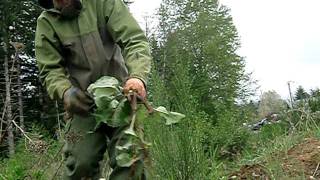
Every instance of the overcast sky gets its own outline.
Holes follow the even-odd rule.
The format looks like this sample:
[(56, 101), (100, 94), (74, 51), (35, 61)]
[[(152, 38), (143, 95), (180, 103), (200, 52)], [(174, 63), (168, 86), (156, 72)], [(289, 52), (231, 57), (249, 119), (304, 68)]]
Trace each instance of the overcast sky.
[[(253, 72), (253, 78), (259, 81), (261, 87), (261, 91), (275, 90), (284, 98), (288, 98), (288, 91), (287, 82), (291, 80), (293, 89), (301, 85), (307, 90), (311, 88), (320, 87), (320, 25), (319, 21), (320, 15), (320, 0), (221, 0), (220, 2), (229, 7), (240, 36), (242, 46), (238, 53), (246, 58), (247, 72)], [(135, 0), (135, 3), (130, 8), (134, 15), (143, 26), (145, 25), (143, 16), (152, 15), (156, 8), (158, 8), (161, 0)]]

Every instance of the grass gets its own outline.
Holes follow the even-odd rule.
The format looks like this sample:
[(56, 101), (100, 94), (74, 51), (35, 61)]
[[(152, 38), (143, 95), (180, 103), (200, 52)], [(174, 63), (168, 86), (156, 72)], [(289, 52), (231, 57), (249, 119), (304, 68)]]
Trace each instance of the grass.
[[(290, 133), (278, 131), (278, 128), (269, 128), (267, 127), (259, 133), (251, 136), (255, 141), (251, 143), (251, 147), (247, 148), (241, 157), (235, 162), (231, 163), (236, 164), (235, 168), (229, 171), (235, 171), (244, 165), (249, 164), (258, 164), (263, 165), (272, 179), (292, 179), (292, 176), (286, 172), (282, 170), (283, 159), (288, 157), (287, 153), (289, 149), (300, 143), (304, 142), (306, 138), (319, 138), (320, 130), (316, 125), (312, 128), (309, 126), (303, 130), (297, 131)], [(299, 179), (304, 179), (305, 177), (302, 170), (301, 175), (297, 174), (294, 178)]]
[[(152, 144), (150, 151), (151, 157), (153, 161), (151, 170), (152, 174), (152, 179), (180, 180), (191, 179), (227, 179), (230, 174), (237, 171), (245, 165), (262, 165), (272, 179), (292, 179), (291, 175), (284, 171), (282, 167), (284, 158), (288, 157), (287, 151), (299, 143), (304, 142), (306, 138), (315, 138), (320, 139), (320, 131), (317, 125), (317, 120), (314, 116), (311, 121), (307, 121), (311, 116), (302, 116), (306, 117), (293, 132), (286, 120), (276, 124), (264, 126), (259, 133), (248, 132), (246, 143), (241, 152), (231, 159), (221, 159), (218, 148), (207, 146), (207, 139), (210, 139), (210, 134), (204, 134), (205, 125), (201, 123), (192, 123), (201, 121), (198, 119), (187, 119), (183, 122), (177, 125), (171, 126), (166, 126), (159, 122), (151, 122), (146, 125), (145, 132), (149, 140)], [(61, 159), (60, 153), (61, 145), (58, 141), (47, 138), (40, 139), (48, 146), (44, 151), (40, 153), (36, 151), (23, 140), (20, 140), (17, 146), (17, 153), (12, 157), (8, 159), (4, 159), (0, 161), (0, 180), (20, 180), (28, 178), (38, 180), (50, 179), (55, 174)], [(306, 179), (305, 174), (302, 172), (293, 177), (297, 179)], [(236, 134), (236, 132), (231, 133)]]
[(46, 180), (50, 177), (56, 172), (59, 162), (61, 158), (59, 152), (61, 148), (61, 144), (57, 141), (48, 139), (38, 140), (31, 143), (26, 141), (22, 139), (18, 142), (15, 155), (9, 158), (3, 159), (0, 162), (0, 180), (22, 180), (26, 179), (39, 180)]

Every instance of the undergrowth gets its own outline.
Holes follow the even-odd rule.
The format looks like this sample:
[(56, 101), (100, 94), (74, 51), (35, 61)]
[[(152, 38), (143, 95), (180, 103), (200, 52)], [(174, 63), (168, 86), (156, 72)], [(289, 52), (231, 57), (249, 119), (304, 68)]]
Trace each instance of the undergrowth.
[(46, 180), (52, 178), (54, 175), (58, 180), (60, 175), (59, 168), (61, 160), (61, 155), (60, 153), (62, 145), (59, 141), (53, 139), (48, 136), (40, 135), (39, 131), (44, 133), (42, 134), (46, 134), (43, 129), (38, 128), (34, 127), (31, 133), (28, 133), (28, 138), (22, 138), (18, 141), (15, 154), (9, 158), (5, 158), (0, 161), (0, 180)]
[[(267, 125), (263, 127), (259, 132), (251, 132), (248, 145), (245, 149), (242, 154), (237, 161), (232, 162), (232, 168), (229, 169), (227, 174), (233, 171), (238, 170), (245, 165), (262, 165), (268, 173), (271, 179), (290, 179), (294, 178), (299, 179), (303, 179), (307, 178), (302, 169), (300, 174), (296, 174), (294, 177), (283, 170), (283, 163), (285, 163), (283, 159), (287, 158), (287, 154), (289, 150), (298, 144), (303, 143), (306, 139), (311, 138), (320, 139), (320, 129), (318, 125), (319, 121), (317, 113), (308, 112), (301, 109), (294, 109), (287, 112), (280, 123)], [(292, 167), (298, 169), (300, 167)]]
[[(260, 131), (256, 132), (232, 123), (231, 119), (229, 124), (217, 124), (216, 128), (207, 125), (205, 115), (190, 116), (178, 124), (170, 126), (166, 126), (159, 122), (155, 121), (145, 123), (145, 132), (147, 139), (152, 145), (150, 148), (150, 157), (152, 161), (149, 168), (151, 179), (167, 180), (192, 179), (228, 179), (230, 175), (245, 165), (259, 165), (265, 168), (271, 179), (290, 179), (289, 174), (282, 169), (283, 163), (282, 159), (286, 157), (289, 150), (296, 145), (305, 141), (306, 138), (311, 138), (320, 139), (320, 130), (318, 126), (319, 120), (316, 114), (299, 110), (289, 110), (280, 122), (266, 125), (262, 127)], [(62, 143), (53, 139), (46, 135), (42, 135), (33, 132), (43, 132), (43, 130), (35, 129), (28, 135), (31, 137), (32, 141), (21, 139), (18, 144), (16, 154), (9, 158), (2, 159), (0, 162), (0, 180), (17, 180), (30, 179), (34, 180), (59, 179), (62, 159), (61, 154)], [(306, 178), (303, 173), (295, 177), (301, 179)]]

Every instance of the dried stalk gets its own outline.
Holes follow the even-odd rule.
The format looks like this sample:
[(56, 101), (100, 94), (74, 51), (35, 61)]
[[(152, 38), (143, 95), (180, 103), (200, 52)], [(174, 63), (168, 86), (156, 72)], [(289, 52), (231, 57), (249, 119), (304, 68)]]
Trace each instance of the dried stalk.
[(25, 137), (26, 138), (33, 144), (34, 144), (34, 141), (27, 135), (23, 129), (19, 126), (18, 125), (13, 119), (12, 122), (22, 133)]
[(314, 172), (312, 176), (315, 177), (316, 174), (319, 168), (320, 164), (319, 162), (318, 164), (315, 171)]
[(57, 175), (58, 175), (58, 173), (60, 169), (62, 166), (64, 160), (62, 159), (59, 163), (59, 165), (56, 171), (51, 179), (51, 180), (55, 180)]

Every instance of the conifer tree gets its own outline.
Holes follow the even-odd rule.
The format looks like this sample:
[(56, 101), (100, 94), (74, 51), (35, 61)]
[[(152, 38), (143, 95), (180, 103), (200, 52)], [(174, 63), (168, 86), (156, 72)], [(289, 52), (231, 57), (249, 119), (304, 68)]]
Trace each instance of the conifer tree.
[(1, 32), (0, 33), (1, 48), (0, 53), (0, 62), (5, 65), (0, 67), (1, 74), (3, 75), (0, 79), (0, 91), (1, 97), (5, 97), (5, 100), (0, 102), (0, 104), (3, 103), (2, 114), (6, 114), (5, 118), (1, 120), (0, 135), (0, 139), (7, 138), (7, 141), (10, 155), (14, 154), (14, 142), (13, 120), (18, 119), (20, 123), (14, 123), (23, 129), (25, 125), (24, 116), (24, 107), (23, 102), (28, 103), (28, 99), (33, 99), (34, 89), (32, 84), (38, 84), (37, 70), (35, 66), (34, 51), (34, 35), (36, 23), (36, 19), (41, 11), (32, 1), (21, 1), (15, 0), (11, 1), (5, 0), (0, 2), (0, 14), (2, 19), (0, 25)]

